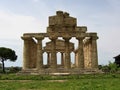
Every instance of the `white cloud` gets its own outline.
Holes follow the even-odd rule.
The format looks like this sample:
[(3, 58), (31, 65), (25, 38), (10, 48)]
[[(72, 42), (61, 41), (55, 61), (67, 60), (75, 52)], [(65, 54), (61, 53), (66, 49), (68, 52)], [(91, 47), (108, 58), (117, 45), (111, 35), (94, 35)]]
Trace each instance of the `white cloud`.
[(9, 61), (5, 63), (7, 64), (4, 65), (9, 66), (22, 66), (22, 51), (23, 45), (22, 47), (23, 42), (22, 44), (22, 39), (19, 38), (24, 34), (22, 33), (34, 33), (43, 32), (44, 30), (42, 26), (44, 22), (42, 20), (41, 22), (36, 18), (32, 16), (19, 15), (14, 13), (2, 11), (0, 11), (0, 33), (1, 31), (0, 36), (0, 46), (3, 47), (7, 47), (12, 49), (15, 50), (18, 56), (18, 60), (15, 62), (11, 63), (11, 61), (9, 64)]
[(19, 38), (23, 33), (32, 32), (38, 32), (40, 28), (40, 22), (34, 17), (30, 16), (18, 15), (13, 13), (0, 11), (0, 29), (1, 33), (0, 34), (0, 38)]

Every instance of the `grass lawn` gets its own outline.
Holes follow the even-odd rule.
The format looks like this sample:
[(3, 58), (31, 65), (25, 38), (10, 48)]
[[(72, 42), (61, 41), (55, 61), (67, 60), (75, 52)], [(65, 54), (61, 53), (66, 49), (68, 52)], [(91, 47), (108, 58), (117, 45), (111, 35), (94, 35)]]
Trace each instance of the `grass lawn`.
[[(112, 75), (79, 75), (75, 76), (77, 75), (69, 76), (62, 76), (56, 77), (50, 76), (27, 76), (21, 75), (23, 76), (9, 75), (4, 75), (0, 76), (0, 90), (120, 90), (120, 76), (119, 74), (117, 74)], [(42, 79), (40, 78), (42, 77)]]

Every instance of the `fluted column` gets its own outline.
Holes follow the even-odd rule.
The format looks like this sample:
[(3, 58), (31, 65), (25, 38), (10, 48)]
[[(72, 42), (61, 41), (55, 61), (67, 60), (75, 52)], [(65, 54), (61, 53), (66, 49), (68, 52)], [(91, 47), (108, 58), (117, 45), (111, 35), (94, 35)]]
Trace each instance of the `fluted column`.
[(42, 39), (43, 41), (44, 37), (36, 37), (37, 41), (38, 41), (37, 46), (37, 69), (39, 70), (43, 68), (43, 56), (42, 43)]
[(95, 36), (91, 38), (92, 42), (91, 40), (92, 44), (92, 48), (91, 52), (92, 50), (91, 54), (91, 58), (92, 66), (91, 64), (92, 68), (93, 68), (97, 69), (98, 67), (98, 59), (97, 46), (97, 40), (98, 38), (99, 37)]
[(86, 68), (87, 56), (87, 50), (86, 46), (87, 48), (86, 41), (83, 46), (84, 46), (84, 68)]
[(84, 67), (84, 58), (83, 45), (83, 38), (77, 38), (78, 40), (78, 64), (77, 68), (83, 69)]
[(22, 37), (21, 37), (24, 41), (23, 55), (23, 70), (29, 69), (29, 65), (30, 57), (30, 44), (29, 46), (31, 39), (31, 37), (28, 37), (24, 36)]
[(89, 39), (88, 45), (89, 49), (87, 50), (89, 50), (88, 57), (89, 55), (88, 60), (88, 68), (91, 68), (91, 53), (92, 49), (90, 40)]
[(65, 62), (64, 67), (67, 69), (71, 68), (71, 60), (70, 55), (69, 42), (70, 38), (63, 38), (65, 41)]
[(89, 44), (87, 40), (86, 47), (86, 61), (85, 62), (87, 68), (88, 66), (88, 62), (90, 61), (89, 58), (90, 60), (89, 54), (90, 50), (89, 52)]
[(52, 46), (51, 49), (51, 59), (50, 68), (52, 68), (56, 69), (57, 67), (57, 63), (56, 50), (56, 39), (58, 38), (51, 38), (50, 37)]

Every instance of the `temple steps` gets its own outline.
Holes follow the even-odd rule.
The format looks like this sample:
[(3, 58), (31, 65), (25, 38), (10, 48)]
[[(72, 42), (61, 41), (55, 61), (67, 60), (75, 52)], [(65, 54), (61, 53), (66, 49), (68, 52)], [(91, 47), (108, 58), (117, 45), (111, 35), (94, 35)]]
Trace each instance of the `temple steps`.
[(20, 71), (18, 74), (32, 75), (57, 75), (55, 76), (61, 75), (62, 76), (74, 74), (92, 74), (101, 73), (103, 72), (97, 69), (66, 69), (62, 68), (54, 69), (49, 68), (47, 69), (43, 69), (39, 70), (33, 69), (29, 69)]

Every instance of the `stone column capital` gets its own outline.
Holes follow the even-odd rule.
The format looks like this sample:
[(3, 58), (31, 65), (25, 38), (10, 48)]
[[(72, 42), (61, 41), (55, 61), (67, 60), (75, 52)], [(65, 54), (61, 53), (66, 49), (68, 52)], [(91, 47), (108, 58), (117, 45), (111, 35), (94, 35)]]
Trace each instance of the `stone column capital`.
[(83, 40), (85, 38), (83, 37), (76, 37), (77, 40)]
[(56, 40), (58, 38), (56, 37), (49, 37), (50, 40)]
[(39, 40), (43, 40), (45, 38), (43, 37), (35, 37), (35, 39)]
[(97, 36), (92, 36), (91, 38), (92, 40), (96, 40), (100, 38)]
[(50, 54), (50, 52), (45, 52), (48, 54)]
[(21, 38), (24, 40), (31, 40), (33, 38), (29, 36), (22, 36)]
[(60, 52), (62, 54), (65, 52)]
[(70, 37), (63, 37), (64, 40), (70, 40), (72, 38)]

